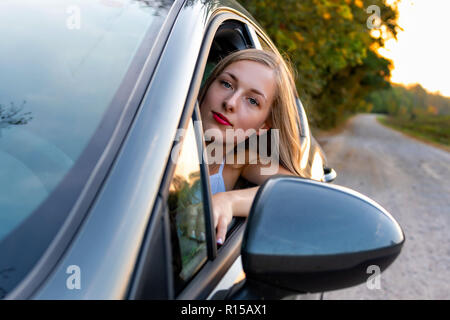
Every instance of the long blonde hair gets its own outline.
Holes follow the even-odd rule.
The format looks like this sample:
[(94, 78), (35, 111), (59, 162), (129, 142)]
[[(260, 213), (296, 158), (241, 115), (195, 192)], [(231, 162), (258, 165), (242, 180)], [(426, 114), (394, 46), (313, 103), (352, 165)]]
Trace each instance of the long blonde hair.
[(239, 51), (233, 52), (221, 60), (216, 66), (200, 90), (199, 99), (200, 106), (212, 82), (223, 72), (226, 67), (235, 62), (245, 60), (257, 62), (269, 67), (274, 71), (276, 85), (276, 89), (270, 114), (272, 129), (279, 129), (279, 150), (280, 164), (295, 175), (303, 176), (300, 167), (301, 154), (299, 118), (293, 89), (295, 87), (292, 69), (281, 56), (271, 52), (257, 49), (246, 49)]

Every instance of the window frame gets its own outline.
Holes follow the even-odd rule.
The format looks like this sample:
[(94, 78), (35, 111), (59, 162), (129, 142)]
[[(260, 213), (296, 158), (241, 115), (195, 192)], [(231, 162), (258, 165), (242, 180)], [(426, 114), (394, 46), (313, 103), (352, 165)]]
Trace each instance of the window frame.
[[(187, 282), (187, 285), (204, 266), (207, 262), (215, 258), (216, 254), (215, 247), (212, 240), (215, 238), (215, 232), (212, 217), (209, 177), (207, 170), (205, 170), (204, 162), (205, 162), (203, 149), (204, 150), (203, 134), (195, 124), (195, 121), (200, 119), (198, 104), (196, 104), (188, 119), (184, 125), (178, 128), (188, 130), (189, 121), (192, 121), (196, 143), (198, 158), (200, 161), (199, 166), (202, 192), (203, 210), (205, 221), (205, 225), (206, 259), (198, 269)], [(169, 212), (167, 202), (168, 204), (169, 189), (176, 170), (176, 164), (169, 159), (164, 179), (164, 187), (161, 194), (162, 200), (164, 204), (164, 218), (170, 226)], [(173, 238), (169, 230), (169, 236), (165, 238), (170, 242), (168, 246), (170, 257), (170, 262), (171, 264), (174, 258), (172, 239)], [(172, 281), (173, 291), (175, 295), (179, 292), (175, 292), (175, 276), (172, 269)], [(172, 150), (180, 143), (182, 148), (185, 141), (183, 136), (182, 141), (175, 141)], [(187, 286), (185, 285), (180, 292)]]
[[(209, 217), (211, 231), (210, 236), (206, 236), (208, 244), (211, 242), (207, 261), (176, 298), (179, 299), (206, 299), (214, 289), (231, 266), (240, 255), (240, 248), (246, 224), (245, 218), (236, 219), (229, 229), (227, 234), (227, 238), (222, 247), (218, 248), (215, 239), (215, 229), (213, 223), (213, 219), (211, 203), (211, 191), (209, 183), (209, 170), (205, 160), (206, 156), (204, 155), (205, 143), (203, 132), (197, 133), (201, 139), (202, 152), (202, 177), (205, 177), (204, 182), (204, 189), (207, 194), (203, 197), (207, 205), (205, 211)], [(231, 21), (235, 23), (241, 24), (244, 37), (249, 42), (246, 46), (258, 48), (259, 42), (258, 38), (251, 31), (255, 26), (248, 20), (236, 14), (238, 12), (220, 11), (212, 18), (204, 35), (204, 39), (195, 70), (186, 105), (194, 104), (194, 109), (193, 113), (195, 119), (200, 119), (199, 105), (197, 100), (201, 82), (203, 77), (211, 48), (217, 32), (224, 23)]]

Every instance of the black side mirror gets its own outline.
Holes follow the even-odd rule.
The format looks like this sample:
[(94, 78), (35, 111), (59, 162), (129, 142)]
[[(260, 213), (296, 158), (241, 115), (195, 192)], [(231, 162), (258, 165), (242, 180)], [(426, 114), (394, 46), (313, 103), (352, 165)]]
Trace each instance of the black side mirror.
[(246, 274), (246, 280), (228, 296), (232, 299), (279, 299), (291, 294), (320, 292), (339, 289), (363, 283), (370, 277), (366, 269), (372, 265), (378, 266), (381, 271), (385, 270), (396, 258), (400, 252), (405, 240), (401, 227), (388, 212), (372, 200), (350, 189), (325, 183), (287, 176), (270, 178), (259, 190), (255, 198), (246, 227), (241, 252), (243, 267)]

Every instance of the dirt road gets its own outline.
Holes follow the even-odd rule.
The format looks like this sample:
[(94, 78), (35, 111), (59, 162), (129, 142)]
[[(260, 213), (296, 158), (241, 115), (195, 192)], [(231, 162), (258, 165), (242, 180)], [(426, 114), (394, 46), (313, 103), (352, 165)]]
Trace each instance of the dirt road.
[(381, 274), (381, 288), (369, 290), (366, 284), (347, 289), (325, 293), (324, 299), (450, 299), (450, 153), (417, 141), (378, 123), (374, 114), (363, 114), (350, 119), (345, 129), (338, 134), (318, 139), (326, 152), (329, 163), (336, 171), (338, 176), (334, 183), (351, 188), (370, 197), (390, 212), (401, 225), (406, 236), (406, 241), (401, 254), (388, 270)]

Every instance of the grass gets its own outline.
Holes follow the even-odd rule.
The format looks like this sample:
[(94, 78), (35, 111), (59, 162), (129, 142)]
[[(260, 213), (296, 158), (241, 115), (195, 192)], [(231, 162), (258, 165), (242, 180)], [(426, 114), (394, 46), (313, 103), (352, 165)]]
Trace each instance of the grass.
[(397, 117), (387, 116), (377, 117), (377, 120), (383, 124), (390, 127), (401, 131), (409, 135), (425, 142), (428, 142), (450, 152), (450, 116), (430, 116), (421, 116), (417, 117), (413, 120), (402, 117)]

